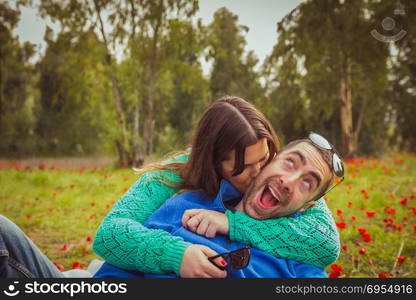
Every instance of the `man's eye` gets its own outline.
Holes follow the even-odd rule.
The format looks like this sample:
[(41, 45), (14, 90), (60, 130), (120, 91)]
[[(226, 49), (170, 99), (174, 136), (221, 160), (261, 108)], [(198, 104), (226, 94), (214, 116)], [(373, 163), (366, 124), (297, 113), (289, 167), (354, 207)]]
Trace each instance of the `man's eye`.
[(294, 161), (291, 159), (286, 159), (285, 164), (286, 162), (286, 166), (290, 168), (294, 167)]
[(310, 181), (311, 180), (305, 179), (303, 180), (302, 181), (302, 185), (303, 185), (305, 189), (310, 190), (312, 185)]

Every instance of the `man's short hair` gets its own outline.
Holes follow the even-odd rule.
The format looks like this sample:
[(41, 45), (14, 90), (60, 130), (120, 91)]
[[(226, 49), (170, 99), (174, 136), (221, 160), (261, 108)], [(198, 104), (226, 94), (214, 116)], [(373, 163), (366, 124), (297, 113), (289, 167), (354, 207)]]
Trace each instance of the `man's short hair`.
[[(290, 142), (281, 149), (281, 151), (284, 151), (297, 145), (301, 143), (307, 143), (315, 148), (321, 156), (329, 168), (331, 176), (323, 185), (318, 194), (316, 195), (319, 195), (325, 192), (330, 186), (333, 181), (334, 177), (333, 168), (333, 163), (332, 156), (333, 158), (333, 153), (329, 150), (316, 146), (311, 140), (307, 139), (299, 139), (291, 142)], [(314, 200), (317, 200), (315, 199), (311, 199), (307, 202)]]

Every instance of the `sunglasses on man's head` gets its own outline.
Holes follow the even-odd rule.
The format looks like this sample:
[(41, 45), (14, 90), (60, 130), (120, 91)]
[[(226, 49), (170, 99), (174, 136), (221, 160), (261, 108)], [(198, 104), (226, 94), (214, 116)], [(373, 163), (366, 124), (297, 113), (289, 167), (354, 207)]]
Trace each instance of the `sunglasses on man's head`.
[(225, 260), (227, 261), (228, 266), (232, 269), (241, 269), (245, 267), (249, 264), (250, 258), (250, 247), (244, 247), (232, 251), (224, 253), (209, 257), (208, 260), (215, 264), (220, 269), (224, 270), (226, 268), (217, 265), (213, 262), (216, 258), (221, 257)]
[(314, 145), (323, 149), (328, 150), (332, 153), (332, 171), (337, 177), (341, 178), (341, 180), (337, 182), (337, 183), (327, 190), (315, 198), (315, 199), (319, 199), (325, 195), (344, 180), (344, 167), (339, 155), (334, 146), (330, 143), (322, 136), (318, 134), (311, 132), (308, 137), (308, 138)]

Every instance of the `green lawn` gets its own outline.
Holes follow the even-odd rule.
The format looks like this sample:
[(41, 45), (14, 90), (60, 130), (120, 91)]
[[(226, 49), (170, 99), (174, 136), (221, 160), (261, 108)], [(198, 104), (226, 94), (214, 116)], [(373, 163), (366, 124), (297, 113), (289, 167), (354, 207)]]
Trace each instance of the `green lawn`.
[[(392, 153), (383, 159), (369, 158), (359, 158), (347, 162), (346, 180), (328, 195), (327, 202), (333, 214), (341, 235), (342, 250), (336, 266), (326, 268), (328, 272), (340, 277), (378, 277), (380, 273), (392, 277), (416, 277), (416, 154)], [(137, 175), (131, 170), (119, 170), (111, 168), (85, 168), (60, 170), (57, 166), (45, 165), (29, 168), (22, 164), (17, 165), (6, 162), (0, 162), (0, 187), (1, 214), (5, 215), (19, 225), (52, 260), (68, 269), (76, 262), (86, 267), (91, 259), (98, 257), (91, 250), (91, 241), (102, 219), (121, 195), (137, 180)]]

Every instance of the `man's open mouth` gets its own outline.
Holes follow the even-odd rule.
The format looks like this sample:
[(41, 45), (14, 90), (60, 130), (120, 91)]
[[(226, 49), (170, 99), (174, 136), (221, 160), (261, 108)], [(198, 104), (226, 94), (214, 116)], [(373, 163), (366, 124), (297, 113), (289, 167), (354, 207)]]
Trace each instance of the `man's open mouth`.
[(261, 209), (265, 210), (277, 207), (277, 206), (282, 204), (282, 197), (279, 191), (271, 187), (270, 185), (266, 184), (261, 194), (258, 198), (257, 200), (257, 204)]

